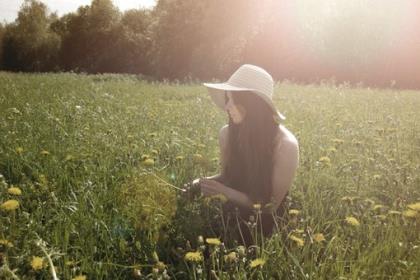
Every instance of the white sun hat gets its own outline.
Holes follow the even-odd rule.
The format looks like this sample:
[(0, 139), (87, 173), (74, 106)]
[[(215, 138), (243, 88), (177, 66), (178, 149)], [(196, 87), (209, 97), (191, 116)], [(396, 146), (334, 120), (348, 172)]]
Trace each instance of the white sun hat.
[(214, 102), (220, 109), (224, 110), (225, 104), (225, 100), (224, 91), (236, 91), (239, 93), (242, 91), (252, 91), (263, 99), (270, 107), (273, 111), (274, 115), (281, 120), (286, 120), (285, 116), (276, 109), (273, 103), (272, 99), (274, 84), (271, 75), (266, 71), (260, 67), (249, 64), (243, 64), (234, 72), (227, 82), (221, 83), (204, 83), (202, 84), (208, 88), (208, 92)]

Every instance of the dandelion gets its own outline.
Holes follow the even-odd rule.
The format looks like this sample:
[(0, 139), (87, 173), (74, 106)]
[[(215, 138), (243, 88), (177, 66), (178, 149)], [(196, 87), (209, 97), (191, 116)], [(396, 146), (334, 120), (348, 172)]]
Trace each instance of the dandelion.
[(13, 247), (13, 243), (5, 239), (0, 239), (0, 245), (2, 245), (10, 248)]
[(399, 211), (393, 210), (389, 210), (388, 213), (390, 215), (399, 215), (402, 213)]
[(374, 203), (376, 202), (371, 199), (367, 198), (366, 197), (365, 202), (372, 204), (376, 204)]
[(19, 153), (19, 155), (23, 153), (24, 149), (21, 147), (17, 147), (15, 150), (18, 155)]
[(325, 241), (325, 238), (323, 234), (321, 233), (316, 233), (318, 234), (314, 234), (314, 240), (319, 243), (320, 242)]
[(88, 278), (84, 275), (79, 275), (73, 278), (71, 279), (74, 280), (85, 280)]
[(9, 194), (18, 196), (22, 194), (22, 192), (20, 188), (16, 187), (10, 187), (9, 189), (8, 187), (8, 192)]
[(333, 141), (332, 142), (335, 144), (339, 145), (344, 143), (344, 140), (336, 138), (331, 140)]
[(348, 217), (346, 217), (345, 220), (349, 225), (355, 226), (359, 226), (360, 225), (359, 221), (354, 217), (350, 216)]
[(193, 160), (196, 162), (201, 162), (203, 160), (203, 156), (200, 154), (197, 153), (193, 155)]
[(303, 247), (304, 245), (304, 240), (300, 238), (293, 235), (290, 235), (289, 238), (290, 239), (296, 242), (296, 243), (299, 247)]
[(327, 150), (327, 152), (331, 153), (335, 153), (337, 151), (335, 147), (329, 147)]
[(373, 206), (373, 210), (378, 210), (384, 208), (385, 208), (385, 206), (380, 204), (375, 205)]
[(381, 220), (385, 220), (386, 219), (386, 215), (380, 214), (381, 215), (376, 215), (375, 217)]
[(252, 268), (261, 267), (265, 264), (265, 260), (261, 258), (259, 258), (252, 260), (250, 263), (250, 267)]
[(11, 211), (16, 210), (19, 206), (19, 202), (17, 200), (11, 199), (13, 200), (8, 200), (2, 204), (1, 203), (0, 208), (7, 211)]
[(375, 174), (373, 177), (374, 180), (379, 180), (382, 176), (378, 174)]
[(203, 260), (203, 256), (202, 256), (201, 252), (197, 251), (195, 252), (190, 252), (186, 253), (185, 257), (183, 258), (187, 261), (194, 262), (199, 262)]
[(318, 160), (318, 161), (324, 165), (327, 166), (331, 166), (331, 161), (329, 157), (325, 156), (324, 156), (322, 157)]
[(418, 212), (414, 210), (408, 209), (410, 210), (403, 211), (402, 215), (405, 217), (410, 218), (416, 218), (418, 216)]
[(180, 161), (184, 159), (184, 156), (180, 155), (175, 158), (177, 161)]
[(211, 245), (215, 245), (217, 246), (221, 244), (221, 241), (217, 238), (206, 238), (206, 242)]
[(48, 151), (44, 150), (43, 150), (39, 153), (42, 155), (46, 156), (50, 154)]
[(344, 201), (352, 203), (355, 198), (356, 197), (347, 196), (345, 196), (340, 199), (343, 201)]
[(415, 202), (417, 203), (409, 204), (407, 207), (409, 208), (416, 211), (420, 211), (420, 202)]
[(67, 156), (66, 154), (65, 161), (70, 161), (74, 159), (74, 156), (70, 154), (68, 154)]
[(156, 267), (159, 271), (163, 271), (166, 267), (166, 266), (162, 261), (158, 261), (155, 265), (155, 269)]
[(224, 256), (224, 261), (227, 263), (233, 263), (237, 261), (238, 260), (238, 256), (236, 252), (230, 252), (230, 253)]
[(253, 204), (253, 208), (256, 210), (260, 210), (261, 208), (261, 204)]
[(43, 259), (42, 257), (34, 256), (32, 257), (31, 266), (33, 270), (41, 270), (44, 266)]
[(288, 215), (299, 215), (300, 213), (300, 211), (296, 209), (290, 209), (288, 213), (290, 214)]
[(45, 175), (44, 174), (40, 174), (38, 178), (39, 183), (44, 186), (47, 185), (48, 181)]
[(151, 158), (149, 158), (145, 160), (144, 159), (143, 163), (145, 166), (149, 166), (149, 167), (154, 165), (154, 160)]
[(246, 250), (244, 246), (240, 245), (236, 248), (236, 249), (238, 253), (239, 257), (243, 258), (243, 256), (244, 258), (246, 254)]

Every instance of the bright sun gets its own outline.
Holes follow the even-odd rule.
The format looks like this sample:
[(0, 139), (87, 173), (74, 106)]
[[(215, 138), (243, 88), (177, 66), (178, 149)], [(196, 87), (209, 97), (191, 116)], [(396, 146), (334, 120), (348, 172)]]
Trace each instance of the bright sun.
[(379, 0), (296, 0), (294, 3), (298, 28), (301, 39), (307, 49), (329, 64), (345, 63), (349, 66), (357, 66), (368, 64), (382, 58), (383, 53), (396, 45), (403, 34), (403, 30), (412, 16), (409, 1)]

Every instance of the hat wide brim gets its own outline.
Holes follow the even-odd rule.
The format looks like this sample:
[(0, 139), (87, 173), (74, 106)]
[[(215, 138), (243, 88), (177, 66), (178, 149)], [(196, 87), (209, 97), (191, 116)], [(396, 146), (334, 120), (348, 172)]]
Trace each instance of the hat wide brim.
[(202, 84), (208, 88), (208, 92), (210, 96), (213, 101), (220, 109), (224, 111), (225, 103), (225, 98), (223, 93), (226, 91), (251, 91), (255, 93), (265, 100), (266, 102), (275, 113), (282, 122), (287, 118), (275, 108), (271, 100), (265, 95), (261, 93), (254, 89), (248, 88), (244, 88), (231, 85), (227, 83), (204, 83)]

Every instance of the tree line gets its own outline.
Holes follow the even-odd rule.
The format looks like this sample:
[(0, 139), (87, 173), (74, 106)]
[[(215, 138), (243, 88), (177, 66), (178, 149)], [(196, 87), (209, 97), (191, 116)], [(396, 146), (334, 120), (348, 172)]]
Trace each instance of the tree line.
[[(109, 0), (93, 0), (90, 5), (81, 6), (75, 11), (59, 17), (56, 13), (51, 13), (46, 5), (36, 0), (25, 0), (14, 22), (0, 25), (0, 69), (10, 71), (39, 72), (71, 71), (90, 73), (131, 73), (148, 75), (157, 79), (183, 79), (187, 77), (201, 80), (214, 78), (225, 79), (242, 63), (252, 63), (264, 67), (277, 79), (289, 79), (298, 81), (311, 82), (332, 77), (339, 81), (361, 82), (382, 86), (392, 83), (407, 87), (420, 86), (420, 67), (415, 64), (398, 64), (399, 53), (388, 56), (387, 60), (364, 65), (366, 50), (363, 40), (374, 34), (382, 33), (381, 26), (367, 31), (350, 29), (354, 23), (350, 20), (335, 23), (332, 32), (337, 35), (316, 40), (317, 45), (305, 45), (305, 40), (319, 33), (316, 25), (321, 26), (321, 18), (314, 25), (298, 23), (300, 14), (296, 12), (296, 3), (303, 1), (279, 0), (158, 0), (154, 9), (134, 9), (122, 12)], [(413, 52), (416, 59), (420, 58), (416, 50), (405, 49), (404, 54)], [(372, 45), (370, 56), (375, 53), (378, 46)], [(327, 62), (321, 59), (324, 54), (330, 56)], [(347, 37), (339, 36), (347, 30)], [(344, 52), (336, 46), (347, 48)], [(358, 46), (353, 42), (362, 41)]]

